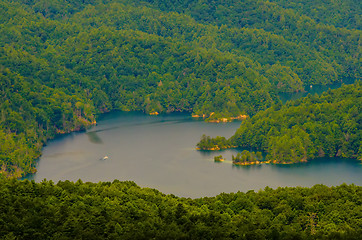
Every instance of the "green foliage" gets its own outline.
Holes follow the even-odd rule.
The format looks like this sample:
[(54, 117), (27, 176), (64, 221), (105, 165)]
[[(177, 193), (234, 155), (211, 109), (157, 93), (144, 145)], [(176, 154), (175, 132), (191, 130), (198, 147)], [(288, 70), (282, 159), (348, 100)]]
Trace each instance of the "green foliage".
[(14, 176), (19, 177), (27, 173), (35, 171), (33, 164), (34, 159), (40, 156), (40, 151), (43, 144), (48, 138), (52, 138), (57, 133), (62, 133), (84, 129), (92, 124), (95, 118), (93, 114), (95, 108), (84, 98), (65, 94), (62, 90), (50, 88), (14, 73), (7, 69), (0, 69), (0, 165), (1, 171)]
[(317, 157), (329, 156), (331, 157), (336, 156), (350, 158), (361, 158), (362, 122), (362, 84), (360, 82), (350, 85), (346, 85), (338, 89), (329, 91), (320, 96), (309, 96), (299, 100), (287, 102), (287, 104), (279, 109), (271, 108), (265, 111), (259, 113), (253, 117), (244, 121), (236, 133), (229, 141), (234, 145), (246, 147), (253, 147), (264, 150), (268, 152), (267, 159), (277, 163), (292, 163), (304, 161)]
[(357, 29), (362, 30), (362, 17), (360, 13), (362, 12), (362, 6), (358, 0), (343, 0), (329, 1), (317, 0), (313, 1), (295, 0), (274, 0), (271, 2), (275, 2), (282, 6), (282, 7), (295, 10), (298, 13), (304, 14), (316, 20), (316, 22), (321, 22), (329, 25), (333, 25), (337, 27), (345, 27), (349, 29)]
[(214, 159), (215, 162), (221, 162), (225, 160), (223, 158), (222, 155), (218, 155), (220, 156), (215, 156)]
[(255, 153), (254, 151), (250, 152), (248, 150), (244, 150), (240, 153), (236, 153), (238, 154), (236, 156), (232, 155), (232, 160), (233, 164), (240, 165), (244, 165), (257, 164), (261, 163), (261, 162), (263, 159), (262, 153), (259, 151)]
[[(314, 20), (315, 15), (307, 14), (313, 3), (304, 8), (288, 5), (283, 0), (272, 2), (262, 0), (230, 1), (157, 1), (102, 0), (82, 1), (56, 0), (52, 1), (0, 0), (0, 123), (1, 141), (10, 141), (1, 147), (0, 158), (0, 167), (8, 172), (28, 173), (33, 171), (33, 159), (39, 156), (42, 144), (57, 134), (84, 129), (94, 123), (96, 114), (113, 110), (153, 112), (166, 112), (185, 111), (208, 116), (211, 121), (226, 118), (232, 119), (241, 115), (251, 116), (280, 102), (276, 93), (300, 91), (308, 84), (325, 84), (348, 79), (354, 80), (361, 77), (360, 44), (361, 30), (351, 29), (359, 22), (358, 17), (340, 29), (328, 24), (335, 24), (339, 26), (349, 11), (357, 13), (360, 5), (345, 4), (340, 19), (327, 21), (327, 16)], [(221, 139), (217, 144), (222, 148), (230, 144)], [(291, 155), (304, 156), (302, 150)], [(317, 6), (326, 6), (318, 1)], [(341, 154), (352, 155), (342, 150)], [(272, 148), (279, 149), (277, 144)]]
[[(335, 1), (330, 2), (298, 0), (291, 1), (279, 0), (270, 1), (262, 0), (249, 0), (239, 1), (235, 0), (223, 1), (206, 0), (201, 1), (146, 0), (151, 7), (165, 11), (176, 11), (190, 16), (200, 23), (217, 25), (222, 29), (233, 27), (249, 33), (242, 38), (232, 39), (237, 46), (233, 48), (242, 48), (247, 54), (251, 54), (253, 59), (257, 59), (260, 63), (272, 65), (279, 61), (282, 65), (290, 67), (299, 75), (303, 82), (314, 84), (338, 80), (342, 78), (361, 78), (361, 65), (360, 56), (361, 50), (359, 44), (362, 34), (360, 30), (346, 28), (360, 28), (361, 24), (360, 10), (362, 5), (359, 0)], [(318, 11), (319, 6), (322, 10)], [(352, 51), (355, 55), (351, 56)], [(141, 3), (144, 1), (136, 1)]]
[(216, 136), (218, 137), (212, 138), (204, 134), (201, 138), (199, 143), (197, 144), (197, 148), (200, 150), (219, 150), (228, 148), (233, 147), (230, 145), (230, 141), (229, 141), (224, 137)]
[(239, 192), (198, 199), (179, 198), (172, 195), (165, 195), (154, 189), (141, 188), (132, 182), (121, 182), (117, 180), (113, 182), (85, 183), (79, 180), (75, 183), (67, 181), (55, 183), (48, 181), (43, 182), (8, 180), (2, 179), (0, 183), (0, 235), (2, 239), (144, 239), (256, 239), (317, 239), (358, 239), (361, 235), (361, 210), (362, 187), (344, 184), (336, 187), (317, 185), (311, 188), (280, 188), (273, 190), (268, 187), (258, 192), (250, 191), (246, 193)]

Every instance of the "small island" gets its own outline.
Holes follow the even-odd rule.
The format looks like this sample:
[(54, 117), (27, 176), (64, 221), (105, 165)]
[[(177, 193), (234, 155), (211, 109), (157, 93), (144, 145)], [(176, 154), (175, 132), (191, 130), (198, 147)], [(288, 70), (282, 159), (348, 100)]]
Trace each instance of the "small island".
[(223, 162), (225, 159), (221, 156), (223, 155), (218, 155), (220, 156), (215, 156), (214, 159), (215, 162)]

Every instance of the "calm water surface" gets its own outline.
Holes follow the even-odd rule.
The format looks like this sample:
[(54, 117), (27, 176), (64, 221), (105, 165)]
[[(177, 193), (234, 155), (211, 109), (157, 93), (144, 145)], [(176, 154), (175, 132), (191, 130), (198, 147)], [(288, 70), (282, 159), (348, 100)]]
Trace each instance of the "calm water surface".
[(280, 100), (284, 103), (289, 100), (295, 100), (300, 98), (305, 97), (309, 94), (313, 95), (316, 94), (320, 95), (324, 92), (329, 90), (330, 89), (335, 89), (340, 87), (344, 84), (348, 85), (349, 84), (353, 84), (355, 81), (355, 79), (345, 79), (344, 82), (337, 82), (332, 84), (324, 85), (310, 85), (306, 87), (305, 88), (303, 92), (282, 93), (279, 94)]
[[(362, 186), (362, 166), (358, 161), (350, 159), (320, 159), (308, 163), (292, 165), (269, 165), (240, 167), (231, 165), (231, 156), (241, 150), (227, 150), (219, 152), (202, 152), (194, 149), (202, 134), (214, 136), (220, 135), (230, 137), (239, 126), (240, 122), (221, 124), (207, 123), (193, 119), (187, 114), (177, 114), (158, 116), (148, 116), (141, 113), (127, 113), (117, 112), (104, 115), (99, 121), (98, 125), (82, 133), (74, 133), (51, 140), (43, 150), (43, 154), (37, 164), (38, 173), (28, 177), (38, 182), (44, 179), (56, 181), (68, 179), (74, 181), (80, 179), (91, 182), (121, 180), (129, 180), (134, 181), (142, 187), (152, 187), (164, 192), (186, 197), (214, 196), (222, 192), (230, 192), (254, 190), (262, 189), (267, 186), (274, 188), (281, 186), (310, 186), (321, 183), (328, 185), (338, 185), (342, 183), (354, 183)], [(213, 156), (222, 154), (228, 161), (221, 163), (214, 163)], [(105, 156), (109, 156), (108, 160), (100, 160)]]

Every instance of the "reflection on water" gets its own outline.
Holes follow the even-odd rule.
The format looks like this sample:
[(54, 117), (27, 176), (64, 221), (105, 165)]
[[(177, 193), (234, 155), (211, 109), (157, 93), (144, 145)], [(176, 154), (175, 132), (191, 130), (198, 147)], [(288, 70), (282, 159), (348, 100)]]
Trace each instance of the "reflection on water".
[[(308, 163), (289, 165), (232, 166), (231, 157), (244, 149), (232, 149), (220, 151), (197, 151), (195, 147), (202, 134), (230, 137), (239, 126), (240, 122), (221, 124), (214, 124), (192, 119), (188, 114), (178, 114), (155, 116), (149, 116), (138, 113), (107, 113), (98, 121), (98, 125), (83, 133), (73, 133), (51, 141), (43, 150), (43, 155), (38, 162), (38, 173), (28, 177), (38, 182), (45, 178), (52, 181), (65, 180), (77, 181), (80, 177), (83, 181), (113, 181), (114, 179), (135, 181), (139, 186), (156, 188), (165, 193), (172, 193), (179, 196), (192, 197), (213, 196), (222, 192), (247, 191), (251, 189), (258, 190), (269, 186), (275, 188), (281, 186), (310, 186), (321, 183), (329, 185), (338, 185), (344, 182), (362, 185), (362, 165), (355, 160), (335, 159), (319, 159)], [(215, 163), (213, 159), (215, 155), (222, 155), (227, 160), (222, 163)], [(99, 160), (105, 156), (109, 156), (108, 160)]]
[(102, 140), (98, 135), (96, 131), (92, 131), (94, 132), (88, 132), (86, 133), (90, 142), (97, 144), (102, 144), (103, 142)]

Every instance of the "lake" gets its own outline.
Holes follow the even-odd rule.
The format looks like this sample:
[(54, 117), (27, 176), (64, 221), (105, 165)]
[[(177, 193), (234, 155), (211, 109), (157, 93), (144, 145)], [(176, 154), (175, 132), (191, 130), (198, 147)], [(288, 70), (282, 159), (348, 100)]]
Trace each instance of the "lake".
[[(316, 184), (337, 185), (344, 183), (362, 185), (362, 165), (359, 161), (351, 159), (327, 158), (318, 159), (305, 163), (289, 165), (233, 166), (231, 162), (231, 156), (242, 150), (232, 149), (221, 151), (208, 152), (196, 151), (195, 146), (202, 135), (231, 137), (241, 122), (223, 123), (207, 123), (201, 120), (192, 119), (189, 114), (176, 114), (153, 116), (132, 112), (114, 112), (102, 115), (98, 124), (85, 132), (71, 133), (49, 141), (47, 146), (43, 150), (43, 154), (37, 163), (38, 173), (26, 177), (40, 183), (44, 178), (55, 181), (66, 180), (76, 181), (80, 179), (91, 182), (121, 180), (128, 180), (136, 182), (139, 186), (155, 188), (164, 193), (193, 198), (208, 196), (214, 196), (222, 192), (233, 192), (263, 189), (267, 186), (274, 188), (281, 186), (312, 186)], [(222, 154), (227, 161), (220, 163), (214, 163), (213, 156)], [(107, 155), (106, 161), (101, 159)]]
[(342, 82), (336, 82), (332, 84), (322, 85), (310, 85), (305, 87), (303, 92), (296, 92), (278, 93), (279, 97), (283, 104), (284, 102), (291, 100), (295, 100), (300, 98), (305, 97), (309, 94), (314, 95), (316, 94), (319, 95), (326, 91), (338, 88), (342, 86), (343, 84), (347, 84), (346, 85), (355, 83), (355, 79), (350, 78), (348, 79), (344, 79), (344, 81)]

